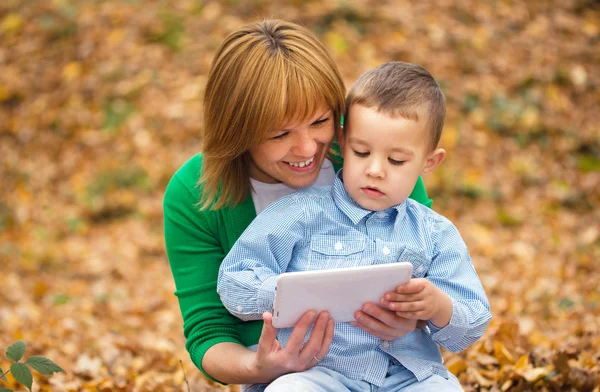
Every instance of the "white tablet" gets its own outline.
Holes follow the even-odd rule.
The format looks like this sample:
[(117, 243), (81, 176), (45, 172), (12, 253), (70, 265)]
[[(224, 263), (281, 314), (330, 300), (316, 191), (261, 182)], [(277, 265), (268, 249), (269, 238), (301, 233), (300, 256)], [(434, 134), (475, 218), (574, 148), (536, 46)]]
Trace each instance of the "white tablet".
[(355, 320), (354, 313), (361, 308), (364, 303), (369, 302), (377, 304), (385, 292), (394, 291), (397, 286), (410, 281), (413, 268), (410, 262), (399, 262), (397, 263), (312, 271), (283, 273), (278, 277), (273, 312), (273, 325), (277, 328), (293, 327), (305, 312), (312, 309), (318, 312), (327, 310), (336, 322), (347, 322)]

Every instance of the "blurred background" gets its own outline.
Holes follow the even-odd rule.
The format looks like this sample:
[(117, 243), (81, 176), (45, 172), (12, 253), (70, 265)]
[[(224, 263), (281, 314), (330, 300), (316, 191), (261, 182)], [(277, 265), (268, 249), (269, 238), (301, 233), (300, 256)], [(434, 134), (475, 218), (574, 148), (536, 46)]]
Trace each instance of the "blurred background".
[[(467, 391), (597, 391), (600, 383), (600, 115), (600, 3), (590, 0), (533, 1), (503, 0), (359, 1), (231, 0), (218, 2), (197, 0), (1, 0), (0, 13), (0, 352), (19, 338), (28, 343), (27, 355), (44, 355), (60, 364), (68, 373), (34, 377), (34, 391), (186, 391), (190, 391), (237, 390), (205, 381), (185, 352), (182, 324), (162, 238), (162, 195), (174, 171), (200, 149), (202, 137), (202, 95), (214, 51), (228, 33), (244, 24), (266, 18), (279, 18), (303, 24), (316, 33), (332, 53), (348, 86), (363, 72), (385, 61), (400, 60), (424, 65), (438, 80), (447, 96), (448, 114), (441, 146), (449, 152), (446, 162), (425, 182), (436, 210), (450, 218), (461, 230), (490, 299), (494, 318), (484, 337), (464, 353), (443, 355)], [(10, 362), (0, 355), (0, 368), (7, 369)], [(19, 388), (9, 374), (7, 388)]]

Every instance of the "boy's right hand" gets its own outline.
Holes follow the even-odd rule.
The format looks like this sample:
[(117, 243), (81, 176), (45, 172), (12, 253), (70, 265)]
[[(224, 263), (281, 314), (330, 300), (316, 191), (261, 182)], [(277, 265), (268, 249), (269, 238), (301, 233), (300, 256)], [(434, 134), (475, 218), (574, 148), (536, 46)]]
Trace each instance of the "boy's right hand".
[[(254, 361), (250, 365), (250, 371), (256, 375), (257, 383), (268, 383), (280, 376), (289, 373), (303, 371), (316, 365), (318, 361), (323, 359), (329, 350), (334, 334), (334, 320), (329, 318), (329, 312), (322, 312), (317, 316), (315, 311), (307, 311), (300, 319), (294, 328), (286, 346), (282, 348), (276, 337), (276, 329), (272, 324), (272, 315), (268, 312), (263, 313), (264, 326), (263, 327)], [(303, 345), (309, 327), (314, 323), (309, 340)]]

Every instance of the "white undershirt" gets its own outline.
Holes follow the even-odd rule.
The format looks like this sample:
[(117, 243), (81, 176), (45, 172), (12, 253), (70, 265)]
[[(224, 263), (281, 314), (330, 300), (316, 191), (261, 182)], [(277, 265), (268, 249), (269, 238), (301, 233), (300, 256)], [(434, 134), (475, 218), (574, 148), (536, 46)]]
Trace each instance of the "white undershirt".
[[(250, 181), (253, 188), (252, 197), (257, 215), (269, 205), (282, 197), (292, 193), (296, 190), (283, 183), (277, 183), (273, 184), (260, 182), (250, 177)], [(318, 176), (313, 186), (328, 186), (333, 184), (335, 177), (335, 171), (331, 162), (325, 157)]]

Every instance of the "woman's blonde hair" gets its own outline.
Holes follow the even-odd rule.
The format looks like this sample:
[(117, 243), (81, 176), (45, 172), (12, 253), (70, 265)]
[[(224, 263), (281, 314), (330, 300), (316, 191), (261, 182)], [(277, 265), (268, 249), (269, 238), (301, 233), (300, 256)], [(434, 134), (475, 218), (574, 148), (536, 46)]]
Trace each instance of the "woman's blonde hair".
[(230, 34), (219, 47), (209, 73), (204, 99), (203, 167), (199, 183), (203, 189), (199, 204), (202, 209), (215, 209), (239, 204), (247, 197), (250, 190), (249, 170), (250, 160), (249, 150), (263, 142), (274, 132), (284, 126), (284, 122), (309, 119), (319, 108), (326, 107), (332, 110), (336, 133), (339, 134), (340, 117), (344, 111), (345, 87), (336, 65), (327, 50), (311, 32), (302, 26), (279, 20), (267, 20), (245, 26)]

